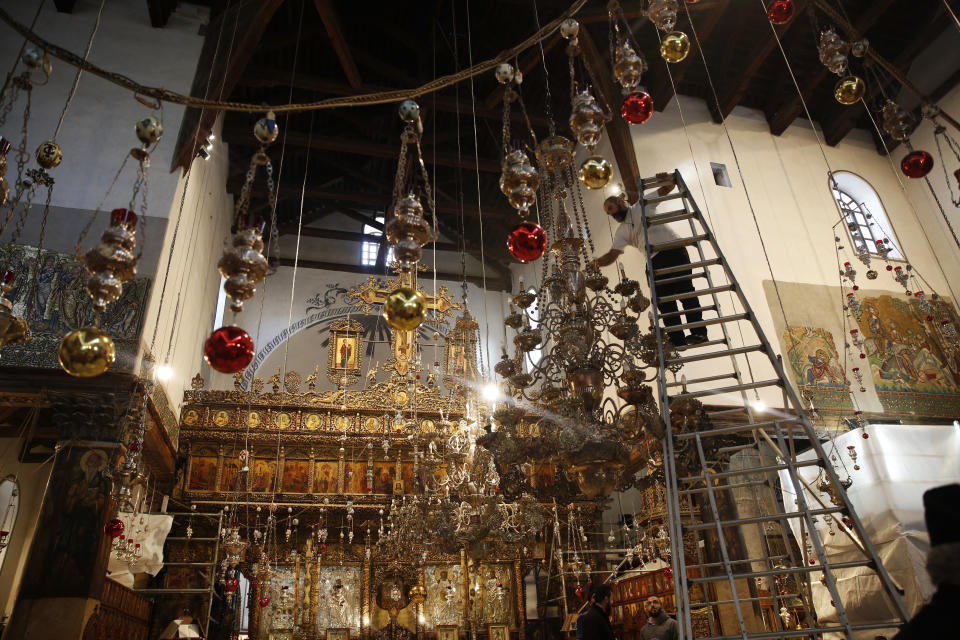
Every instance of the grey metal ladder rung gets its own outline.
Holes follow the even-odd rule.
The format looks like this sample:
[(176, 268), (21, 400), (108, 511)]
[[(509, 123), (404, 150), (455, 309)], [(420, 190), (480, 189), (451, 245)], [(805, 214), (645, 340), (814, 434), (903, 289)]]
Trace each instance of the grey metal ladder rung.
[[(723, 490), (730, 489), (734, 489), (766, 485), (766, 482), (762, 481), (748, 481), (737, 483), (720, 485), (715, 489)], [(681, 489), (678, 493), (682, 495), (701, 493), (707, 491), (707, 487), (692, 487), (694, 488)]]
[(645, 178), (640, 179), (641, 190), (645, 190), (653, 188), (658, 188), (662, 186), (671, 185), (675, 186), (676, 184), (675, 175), (668, 173), (662, 175)]
[(681, 381), (675, 381), (667, 384), (668, 387), (674, 387), (679, 386), (700, 384), (708, 382), (731, 378), (736, 378), (737, 373), (728, 373), (692, 379)]
[[(699, 524), (685, 525), (684, 529), (690, 531), (715, 529), (718, 525), (722, 527), (730, 527), (764, 523), (797, 518), (803, 518), (806, 512), (802, 512), (798, 511), (741, 518), (730, 520), (713, 521)], [(824, 509), (810, 510), (809, 513), (811, 516), (822, 515), (827, 515), (845, 510), (837, 506)]]
[[(733, 477), (775, 471), (776, 472), (786, 470), (790, 467), (786, 464), (782, 464), (767, 465), (723, 472), (711, 473), (708, 477), (712, 480), (728, 477)], [(819, 465), (821, 460), (803, 460), (792, 463), (794, 468)], [(685, 483), (702, 481), (705, 477), (701, 474), (697, 475), (678, 478), (678, 482)], [(722, 489), (725, 488), (721, 485), (715, 489)]]
[[(788, 418), (780, 418), (776, 420), (763, 421), (730, 426), (713, 428), (707, 431), (699, 432), (702, 438), (714, 436), (727, 435), (743, 432), (747, 432), (759, 429), (768, 430), (777, 427), (779, 422), (779, 428), (799, 431), (806, 436), (806, 432), (798, 425), (799, 418), (790, 419)], [(674, 436), (678, 439), (685, 439), (695, 437), (696, 433), (681, 433)]]
[(744, 320), (748, 320), (751, 316), (747, 313), (735, 314), (702, 320), (665, 327), (665, 331), (681, 331), (691, 329)]
[(647, 221), (648, 226), (652, 226), (660, 224), (666, 224), (686, 220), (695, 217), (695, 212), (684, 209), (668, 212), (648, 216)]
[(781, 386), (782, 382), (779, 378), (738, 384), (711, 390), (701, 390), (683, 393), (671, 397), (671, 399), (680, 399), (695, 398), (714, 395), (718, 395), (756, 389), (773, 386)]
[(709, 341), (693, 344), (686, 344), (675, 347), (675, 350), (679, 352), (686, 351), (692, 349), (701, 348), (719, 345), (726, 345), (727, 343), (725, 339), (719, 338), (720, 339), (708, 340)]
[(764, 345), (751, 345), (747, 346), (734, 348), (699, 354), (666, 360), (666, 365), (677, 364), (685, 364), (691, 362), (701, 361), (720, 357), (750, 353), (756, 351), (760, 351), (764, 349)]
[(709, 311), (716, 311), (717, 309), (715, 305), (710, 305), (687, 310), (681, 310), (674, 312), (663, 313), (659, 315), (662, 318), (667, 318), (680, 316), (689, 313), (701, 313)]
[(712, 266), (721, 264), (720, 258), (712, 258), (699, 261), (691, 262), (687, 264), (654, 269), (653, 273), (654, 277), (661, 275), (666, 275), (689, 269), (693, 269)]
[[(777, 560), (788, 559), (790, 555), (777, 555), (765, 557), (747, 559), (741, 560), (731, 560), (729, 564), (750, 564), (754, 563), (765, 562), (768, 560)], [(687, 569), (696, 568), (700, 569), (707, 568), (714, 568), (724, 566), (724, 562), (713, 562), (707, 563), (686, 564)]]
[(655, 253), (659, 251), (690, 246), (709, 239), (709, 236), (705, 234), (700, 234), (693, 236), (684, 238), (680, 238), (657, 244), (650, 245), (651, 250)]
[[(686, 191), (687, 190), (678, 186), (678, 190), (662, 196), (655, 196), (651, 198), (646, 198), (644, 199), (647, 204), (657, 204), (662, 202), (685, 197), (687, 195)], [(645, 189), (654, 188), (655, 187), (644, 187)], [(666, 186), (665, 184), (661, 186)]]
[(659, 303), (675, 301), (729, 291), (733, 291), (736, 285), (730, 284), (725, 284), (698, 290), (665, 296), (658, 298)]
[(708, 274), (705, 272), (698, 272), (694, 273), (691, 273), (687, 275), (678, 276), (670, 278), (655, 280), (655, 285), (675, 284), (675, 283), (691, 281), (698, 278), (706, 278)]
[[(758, 577), (778, 575), (793, 573), (805, 573), (823, 571), (825, 566), (819, 563), (816, 563), (811, 565), (781, 569), (763, 570), (739, 574), (733, 574), (733, 580), (739, 580), (744, 579), (749, 580)], [(832, 570), (852, 568), (868, 566), (869, 567), (873, 565), (872, 560), (855, 560), (857, 561), (839, 562), (831, 562), (828, 567)], [(689, 582), (714, 582), (728, 579), (727, 573), (722, 575), (714, 576), (688, 577)]]

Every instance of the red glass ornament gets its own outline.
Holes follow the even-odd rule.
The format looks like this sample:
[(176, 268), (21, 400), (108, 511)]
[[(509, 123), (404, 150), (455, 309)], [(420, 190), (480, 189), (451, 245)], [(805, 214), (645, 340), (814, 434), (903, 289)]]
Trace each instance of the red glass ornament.
[(673, 577), (673, 573), (671, 568), (668, 568), (664, 569), (663, 574), (665, 578), (669, 579)]
[(119, 208), (112, 211), (110, 221), (111, 226), (123, 226), (131, 230), (135, 228), (138, 218), (134, 212), (128, 209)]
[(258, 580), (254, 580), (250, 582), (251, 586), (251, 587), (255, 589), (258, 587), (259, 587), (260, 583)]
[(576, 595), (578, 598), (582, 598), (584, 594), (584, 589), (579, 585), (578, 584), (575, 590)]
[(775, 25), (781, 25), (790, 21), (794, 15), (795, 11), (795, 6), (793, 0), (774, 0), (768, 10), (768, 17), (771, 23)]
[(535, 223), (527, 221), (518, 225), (508, 236), (507, 245), (509, 252), (520, 262), (527, 262), (541, 258), (547, 247), (547, 237), (543, 228)]
[(241, 371), (247, 367), (254, 357), (254, 343), (249, 334), (241, 328), (234, 326), (224, 326), (214, 331), (208, 338), (204, 347), (204, 358), (211, 367), (220, 372), (232, 374)]
[(901, 161), (901, 169), (904, 175), (910, 178), (920, 178), (926, 176), (932, 169), (934, 165), (934, 161), (931, 154), (922, 150), (916, 150), (907, 154)]
[(114, 518), (107, 522), (104, 527), (104, 533), (110, 537), (111, 539), (116, 538), (123, 533), (125, 526), (123, 521), (117, 518)]
[(140, 446), (138, 442), (131, 442), (127, 447), (129, 452), (134, 453), (138, 452), (140, 450)]
[(263, 608), (267, 607), (270, 603), (270, 601), (268, 597), (261, 597), (258, 602), (259, 606)]
[(862, 434), (862, 438), (864, 439), (868, 439), (869, 438), (869, 434), (865, 432)]
[(651, 116), (653, 112), (654, 106), (652, 98), (649, 94), (643, 91), (628, 94), (621, 105), (621, 115), (624, 120), (631, 124), (641, 124), (647, 121)]
[(239, 579), (234, 577), (225, 579), (225, 590), (228, 592), (232, 592), (236, 591), (239, 586)]

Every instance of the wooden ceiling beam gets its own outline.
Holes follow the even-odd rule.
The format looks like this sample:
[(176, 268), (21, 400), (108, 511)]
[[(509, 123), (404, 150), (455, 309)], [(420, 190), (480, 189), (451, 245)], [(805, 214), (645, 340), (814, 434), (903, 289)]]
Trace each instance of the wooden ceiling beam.
[[(746, 58), (748, 63), (734, 83), (720, 94), (719, 117), (724, 121), (747, 92), (752, 80), (770, 55), (777, 46), (777, 40), (772, 33), (766, 32), (767, 28), (764, 24), (764, 32), (768, 33), (761, 42)], [(808, 6), (808, 0), (795, 0), (795, 15), (788, 23), (774, 27), (778, 38), (782, 40), (793, 25), (800, 21), (802, 15)], [(763, 19), (765, 23), (769, 20), (764, 15)]]
[[(770, 130), (773, 135), (781, 135), (794, 120), (799, 116), (803, 109), (800, 97), (795, 90), (795, 86), (787, 90), (787, 96), (772, 112), (768, 119)], [(863, 36), (874, 26), (895, 0), (874, 0), (866, 11), (860, 15), (855, 25), (856, 32)], [(825, 66), (821, 65), (806, 87), (805, 94), (808, 98), (812, 96), (818, 87), (831, 73)]]
[[(362, 156), (394, 159), (399, 158), (399, 145), (374, 143), (358, 139), (321, 135), (310, 135), (304, 132), (290, 131), (282, 135), (278, 145), (285, 140), (285, 145), (316, 150), (350, 154)], [(499, 174), (501, 170), (500, 162), (494, 159), (481, 157), (478, 165), (471, 154), (465, 154), (458, 158), (455, 153), (445, 152), (429, 153), (429, 159), (439, 165), (472, 170), (479, 168), (482, 172)], [(259, 143), (247, 132), (231, 126), (223, 135), (228, 144), (252, 148), (259, 148)]]
[[(324, 271), (335, 271), (384, 276), (384, 268), (371, 265), (351, 264), (344, 264), (332, 262), (299, 259), (296, 263), (298, 268), (323, 270)], [(510, 291), (510, 282), (498, 277), (486, 277), (487, 288), (493, 287), (495, 290)], [(436, 272), (437, 279), (452, 282), (461, 282), (464, 277), (460, 274), (445, 272)], [(465, 280), (480, 287), (484, 284), (482, 276), (467, 275)], [(294, 258), (280, 257), (277, 262), (278, 266), (294, 267)], [(432, 279), (434, 273), (429, 270), (419, 276), (423, 280)]]
[[(190, 92), (191, 96), (206, 97), (229, 96), (254, 53), (267, 25), (284, 0), (262, 0), (258, 2), (236, 2), (210, 20)], [(204, 143), (211, 130), (219, 111), (204, 110), (201, 119), (201, 109), (187, 109), (182, 120), (173, 156), (172, 170), (189, 167), (197, 153), (199, 146)], [(218, 46), (221, 35), (232, 40), (233, 46), (227, 48)]]
[(363, 84), (360, 74), (352, 55), (348, 44), (344, 35), (339, 15), (331, 0), (314, 0), (315, 7), (320, 16), (332, 45), (350, 86), (355, 90), (359, 89)]
[[(942, 14), (942, 6), (933, 12), (925, 26), (909, 44), (901, 50), (892, 63), (895, 68), (906, 75), (914, 59), (932, 42), (951, 25)], [(824, 141), (830, 146), (836, 146), (852, 130), (863, 115), (861, 102), (850, 106), (837, 105), (833, 112), (833, 117), (823, 119)], [(882, 90), (895, 84), (895, 80), (887, 74), (881, 71), (882, 82), (878, 83), (866, 78), (867, 92), (863, 100), (867, 105), (871, 105), (881, 94)], [(882, 145), (878, 145), (878, 150), (882, 153)]]
[[(364, 84), (357, 90), (347, 84), (308, 74), (297, 73), (292, 84), (296, 88), (339, 96), (398, 90), (392, 87)], [(288, 88), (290, 84), (289, 75), (285, 72), (263, 67), (251, 67), (239, 81), (243, 86), (257, 88), (283, 87)], [(468, 102), (462, 102), (448, 96), (430, 94), (417, 98), (422, 110), (434, 107), (439, 111), (469, 115), (474, 112), (474, 107)], [(502, 121), (502, 110), (498, 108), (488, 108), (479, 103), (475, 110), (477, 117)], [(541, 115), (531, 114), (531, 124), (538, 126), (548, 126), (548, 119)], [(522, 114), (517, 108), (511, 115), (511, 121), (521, 124), (526, 124)]]
[[(615, 115), (606, 125), (605, 131), (609, 139), (625, 190), (631, 203), (636, 202), (639, 196), (638, 190), (640, 177), (636, 154), (629, 126), (624, 120)], [(594, 43), (586, 28), (580, 28), (579, 40), (582, 56), (592, 78), (597, 85), (596, 89), (607, 104), (614, 108), (620, 103), (619, 85), (614, 85), (609, 65)]]
[[(699, 49), (696, 42), (707, 42), (718, 24), (729, 8), (730, 0), (721, 0), (713, 4), (713, 8), (697, 30), (697, 40), (692, 41), (691, 51), (685, 60), (670, 67), (674, 81), (670, 83), (670, 74), (664, 73), (659, 76), (656, 85), (651, 87), (650, 94), (654, 101), (655, 111), (663, 111), (674, 95), (674, 88), (679, 86), (692, 65), (697, 64), (694, 60), (700, 61)], [(701, 8), (700, 4), (685, 4), (684, 8), (691, 11), (691, 20), (694, 11), (709, 8), (709, 6)]]

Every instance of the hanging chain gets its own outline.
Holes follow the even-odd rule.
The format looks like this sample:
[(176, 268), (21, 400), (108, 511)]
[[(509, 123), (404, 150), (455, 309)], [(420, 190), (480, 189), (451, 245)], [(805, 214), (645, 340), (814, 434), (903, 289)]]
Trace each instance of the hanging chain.
[(41, 269), (41, 260), (52, 195), (53, 178), (50, 178), (47, 187), (47, 193), (41, 222), (39, 238), (37, 249), (36, 262), (34, 273), (25, 303), (25, 313), (28, 313), (35, 293)]
[(960, 207), (960, 197), (955, 197), (947, 171), (945, 162), (943, 162), (943, 154), (939, 137), (943, 137), (948, 147), (954, 154), (960, 163), (960, 148), (954, 140), (947, 134), (944, 125), (936, 124), (935, 134), (934, 138), (936, 143), (941, 162), (941, 166), (944, 173), (945, 179), (950, 195), (951, 202), (957, 207)]
[(25, 88), (28, 93), (33, 88), (27, 71), (19, 76), (14, 77), (10, 93), (6, 96), (7, 100), (0, 108), (0, 128), (4, 125), (16, 102), (22, 88)]
[[(24, 184), (23, 175), (26, 167), (30, 160), (30, 156), (27, 150), (28, 126), (31, 107), (31, 93), (29, 85), (26, 92), (26, 101), (23, 122), (21, 129), (21, 140), (16, 149), (17, 175), (15, 186), (17, 190), (13, 199), (9, 204), (9, 208), (3, 223), (0, 227), (0, 236), (5, 230), (17, 208), (25, 190), (31, 189)], [(29, 208), (29, 199), (26, 208), (21, 215), (25, 216)], [(18, 221), (18, 225), (22, 225), (22, 221)]]
[(518, 94), (513, 90), (512, 82), (505, 85), (505, 89), (502, 99), (503, 104), (502, 125), (502, 146), (503, 160), (504, 162), (511, 149), (510, 120), (511, 104)]

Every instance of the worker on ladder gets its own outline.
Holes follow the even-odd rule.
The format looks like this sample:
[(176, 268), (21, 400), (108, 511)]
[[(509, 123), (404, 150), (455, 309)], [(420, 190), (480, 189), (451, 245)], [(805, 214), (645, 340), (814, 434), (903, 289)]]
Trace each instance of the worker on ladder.
[[(643, 252), (645, 239), (643, 230), (641, 202), (629, 206), (625, 195), (607, 197), (603, 205), (605, 213), (620, 223), (614, 235), (611, 249), (594, 261), (597, 266), (609, 266), (624, 252), (626, 246), (631, 245)], [(656, 290), (658, 302), (657, 307), (662, 315), (678, 311), (677, 301), (659, 302), (660, 298), (694, 291), (692, 279), (681, 277), (691, 275), (691, 269), (671, 273), (670, 277), (675, 281), (657, 285)], [(690, 264), (689, 255), (685, 246), (655, 252), (652, 257), (654, 270)], [(696, 327), (687, 336), (681, 331), (668, 332), (668, 337), (674, 346), (702, 344), (708, 340), (706, 327)], [(650, 244), (655, 245), (677, 239), (677, 235), (670, 229), (668, 224), (659, 224), (649, 228)], [(682, 298), (686, 324), (702, 320), (699, 297)], [(658, 195), (665, 195), (677, 187), (668, 173), (658, 173), (656, 177), (671, 181), (672, 186), (664, 186)], [(680, 314), (664, 316), (663, 321), (667, 328), (681, 324)]]

